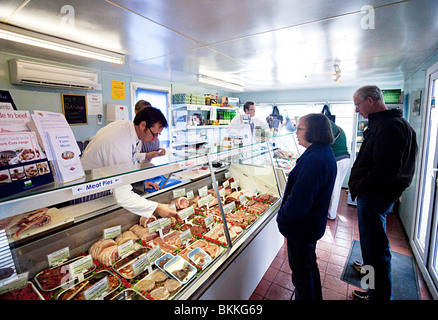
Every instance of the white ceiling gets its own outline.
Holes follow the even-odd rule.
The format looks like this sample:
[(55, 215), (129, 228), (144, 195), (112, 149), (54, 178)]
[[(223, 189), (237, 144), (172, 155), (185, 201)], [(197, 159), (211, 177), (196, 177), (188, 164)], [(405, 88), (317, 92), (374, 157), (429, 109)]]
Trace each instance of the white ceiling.
[[(54, 53), (47, 50), (28, 47), (0, 39), (0, 51), (155, 79), (197, 86), (196, 75), (200, 73), (244, 85), (246, 92), (305, 88), (352, 87), (372, 83), (387, 87), (400, 87), (403, 80), (412, 73), (433, 54), (438, 51), (438, 0), (391, 1), (387, 0), (220, 0), (91, 0), (0, 0), (0, 21), (22, 28), (124, 54), (127, 62), (122, 66)], [(342, 84), (335, 83), (331, 78), (334, 63), (340, 64)], [(360, 10), (365, 4), (374, 8), (374, 29), (364, 28), (363, 23), (372, 21), (372, 12)], [(64, 15), (65, 4), (74, 9), (74, 15)]]

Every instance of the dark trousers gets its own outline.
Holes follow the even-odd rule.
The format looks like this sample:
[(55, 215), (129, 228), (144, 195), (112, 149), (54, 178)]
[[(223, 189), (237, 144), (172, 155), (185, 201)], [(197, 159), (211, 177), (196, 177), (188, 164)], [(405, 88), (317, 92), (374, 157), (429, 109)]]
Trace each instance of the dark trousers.
[(287, 242), (289, 265), (292, 271), (292, 281), (295, 287), (295, 300), (322, 300), (322, 292), (320, 275), (317, 263), (317, 259), (315, 251), (316, 247), (316, 241), (310, 242), (293, 241), (288, 239)]
[(357, 207), (359, 231), (361, 250), (362, 251), (363, 265), (370, 266), (374, 269), (374, 289), (369, 284), (368, 293), (371, 300), (391, 300), (392, 292), (391, 255), (390, 251), (389, 240), (386, 233), (386, 218), (393, 206), (393, 203), (378, 196), (373, 195), (371, 196), (358, 196), (357, 201)]

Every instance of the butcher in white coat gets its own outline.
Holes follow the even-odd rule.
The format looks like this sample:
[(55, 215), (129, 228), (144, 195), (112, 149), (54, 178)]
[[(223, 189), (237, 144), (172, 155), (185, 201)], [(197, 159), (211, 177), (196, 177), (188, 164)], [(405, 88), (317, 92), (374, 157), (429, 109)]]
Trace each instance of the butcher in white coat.
[[(86, 170), (132, 163), (140, 159), (135, 159), (137, 143), (140, 141), (149, 142), (156, 140), (161, 131), (168, 125), (166, 119), (159, 109), (151, 107), (144, 109), (136, 115), (133, 122), (125, 120), (117, 120), (107, 125), (98, 131), (85, 149), (81, 158), (82, 166)], [(169, 204), (163, 204), (148, 200), (133, 192), (131, 184), (112, 189), (119, 205), (131, 212), (140, 216), (149, 217), (155, 212), (160, 216), (165, 218), (174, 217), (180, 222), (180, 219), (176, 212), (170, 208)]]

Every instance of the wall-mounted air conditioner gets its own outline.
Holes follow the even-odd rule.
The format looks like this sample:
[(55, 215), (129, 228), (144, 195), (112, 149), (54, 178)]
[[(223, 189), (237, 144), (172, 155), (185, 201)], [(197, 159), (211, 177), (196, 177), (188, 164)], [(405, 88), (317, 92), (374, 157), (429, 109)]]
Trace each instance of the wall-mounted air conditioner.
[(11, 59), (9, 63), (10, 80), (12, 84), (30, 85), (34, 85), (50, 87), (55, 87), (86, 90), (97, 89), (98, 83), (98, 78), (96, 73), (88, 71), (33, 62), (16, 59)]

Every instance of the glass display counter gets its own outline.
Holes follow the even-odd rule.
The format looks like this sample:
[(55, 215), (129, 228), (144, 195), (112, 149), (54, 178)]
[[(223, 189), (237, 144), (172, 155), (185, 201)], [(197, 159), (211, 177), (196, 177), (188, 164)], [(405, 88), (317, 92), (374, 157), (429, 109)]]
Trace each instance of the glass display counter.
[[(112, 298), (126, 289), (134, 290), (147, 299), (200, 299), (205, 298), (220, 299), (225, 297), (210, 294), (221, 291), (214, 286), (226, 284), (232, 277), (223, 277), (237, 265), (236, 261), (247, 254), (249, 248), (261, 239), (255, 253), (240, 261), (255, 263), (255, 258), (260, 264), (259, 271), (253, 270), (250, 281), (244, 280), (246, 286), (250, 285), (243, 295), (254, 289), (266, 270), (259, 260), (264, 259), (270, 263), (283, 242), (281, 235), (272, 231), (276, 224), (274, 218), (281, 202), (278, 178), (273, 161), (274, 151), (270, 143), (264, 142), (224, 150), (203, 156), (179, 158), (171, 154), (155, 159), (151, 162), (90, 170), (83, 179), (63, 184), (55, 183), (0, 200), (0, 234), (7, 243), (2, 249), (9, 254), (9, 264), (2, 267), (0, 288), (14, 282), (20, 277), (30, 282), (35, 290), (46, 299), (67, 298), (70, 294), (61, 294), (64, 290), (80, 291), (72, 299)], [(149, 220), (140, 217), (119, 206), (110, 190), (128, 184), (132, 185), (135, 192), (150, 200), (173, 205), (184, 222), (178, 223), (172, 220), (155, 217)], [(99, 297), (84, 294), (91, 281), (79, 289), (89, 276), (101, 272), (103, 268), (121, 281), (116, 289), (104, 291)], [(62, 262), (74, 277), (67, 282), (80, 285), (74, 289), (63, 286), (48, 290), (44, 281), (51, 282), (65, 278), (53, 271)], [(143, 290), (142, 285), (150, 280), (159, 283), (160, 287), (168, 280), (169, 286), (160, 293)], [(163, 183), (164, 187), (157, 191), (148, 192), (144, 188), (144, 180), (157, 178)], [(93, 261), (86, 271), (73, 272), (79, 265), (69, 262), (79, 257)], [(91, 198), (94, 193), (109, 191), (109, 195), (76, 204), (70, 204), (77, 198)], [(125, 257), (142, 249), (144, 254), (131, 261)], [(160, 282), (154, 277), (162, 271), (168, 277)], [(120, 270), (113, 266), (121, 259), (127, 259)], [(270, 230), (268, 239), (259, 238), (265, 229)], [(157, 261), (167, 254), (170, 259), (163, 264)], [(169, 179), (177, 179), (178, 183), (167, 186)], [(39, 278), (41, 274), (47, 275), (48, 280)], [(28, 224), (36, 219), (42, 223)], [(24, 230), (16, 232), (26, 224)], [(241, 268), (232, 274), (241, 272)]]

